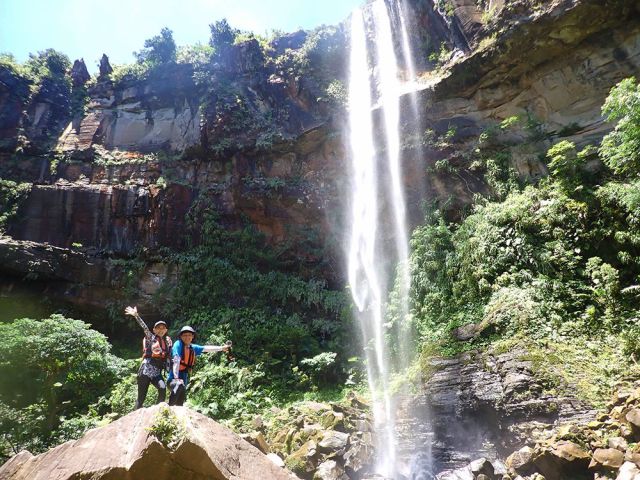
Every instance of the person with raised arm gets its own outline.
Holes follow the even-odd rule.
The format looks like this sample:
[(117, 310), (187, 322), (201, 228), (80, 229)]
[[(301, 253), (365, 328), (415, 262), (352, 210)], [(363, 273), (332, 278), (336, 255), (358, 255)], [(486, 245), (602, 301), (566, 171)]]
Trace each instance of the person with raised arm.
[(137, 307), (127, 306), (124, 313), (134, 317), (137, 322), (142, 328), (145, 334), (142, 344), (143, 359), (137, 374), (137, 379), (138, 391), (135, 409), (139, 409), (143, 406), (148, 390), (150, 384), (153, 384), (158, 391), (157, 403), (165, 402), (166, 396), (166, 384), (163, 375), (164, 371), (170, 369), (171, 363), (171, 358), (172, 340), (167, 335), (168, 330), (166, 322), (160, 320), (154, 324), (153, 331), (150, 331), (146, 324), (137, 312)]
[(178, 339), (173, 346), (172, 351), (172, 366), (169, 373), (168, 382), (171, 390), (170, 394), (169, 405), (175, 405), (179, 406), (183, 405), (186, 398), (186, 388), (188, 384), (191, 371), (195, 363), (196, 357), (203, 353), (218, 352), (229, 352), (232, 343), (228, 342), (224, 346), (204, 345), (199, 345), (192, 343), (195, 337), (196, 332), (191, 326), (183, 326), (179, 332)]

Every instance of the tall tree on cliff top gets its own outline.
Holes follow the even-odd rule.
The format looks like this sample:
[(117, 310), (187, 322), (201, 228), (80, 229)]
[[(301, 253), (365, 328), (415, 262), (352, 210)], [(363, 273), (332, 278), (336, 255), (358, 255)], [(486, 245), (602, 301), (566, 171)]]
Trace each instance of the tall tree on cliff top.
[(161, 30), (160, 34), (146, 40), (144, 44), (144, 48), (139, 52), (133, 52), (139, 64), (147, 64), (152, 67), (176, 61), (176, 46), (171, 30), (165, 27)]

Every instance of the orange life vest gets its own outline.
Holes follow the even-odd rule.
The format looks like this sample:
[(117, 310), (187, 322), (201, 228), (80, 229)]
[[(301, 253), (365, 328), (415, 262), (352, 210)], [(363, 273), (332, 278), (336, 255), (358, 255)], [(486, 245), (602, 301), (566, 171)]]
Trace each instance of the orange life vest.
[(182, 354), (181, 356), (179, 370), (182, 371), (187, 370), (189, 373), (195, 363), (196, 357), (195, 353), (191, 347), (191, 345), (187, 346), (183, 344)]
[(148, 342), (146, 338), (143, 339), (143, 358), (151, 358), (161, 360), (165, 360), (169, 355), (169, 350), (171, 347), (171, 342), (169, 338), (165, 339), (157, 335), (153, 335), (151, 342)]

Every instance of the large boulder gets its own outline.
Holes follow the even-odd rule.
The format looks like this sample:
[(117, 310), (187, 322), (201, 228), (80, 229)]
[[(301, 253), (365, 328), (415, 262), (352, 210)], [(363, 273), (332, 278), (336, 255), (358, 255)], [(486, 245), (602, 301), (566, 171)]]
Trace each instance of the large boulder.
[(571, 441), (560, 441), (547, 448), (543, 449), (534, 460), (537, 471), (543, 474), (547, 480), (564, 480), (568, 478), (573, 478), (578, 479), (587, 477), (587, 468), (591, 459), (589, 452), (585, 451), (582, 447)]
[(625, 457), (624, 453), (617, 449), (611, 448), (599, 448), (594, 451), (589, 468), (594, 469), (617, 469), (621, 467), (625, 461)]
[[(85, 478), (96, 480), (141, 480), (151, 478), (158, 480), (180, 479), (189, 480), (254, 480), (258, 478), (267, 478), (277, 480), (296, 480), (295, 475), (277, 466), (256, 448), (213, 420), (185, 407), (169, 407), (162, 404), (150, 408), (137, 410), (109, 425), (88, 431), (81, 439), (68, 442), (38, 456), (22, 453), (15, 456), (0, 468), (0, 477), (4, 480), (67, 480)], [(160, 428), (171, 424), (173, 428)]]

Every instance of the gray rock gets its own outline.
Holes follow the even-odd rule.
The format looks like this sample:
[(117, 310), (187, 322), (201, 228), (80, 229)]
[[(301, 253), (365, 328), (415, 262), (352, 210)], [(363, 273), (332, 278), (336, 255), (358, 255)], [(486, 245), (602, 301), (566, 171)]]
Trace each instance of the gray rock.
[(619, 470), (616, 480), (640, 480), (640, 469), (633, 463), (629, 462), (625, 462)]
[(475, 460), (469, 464), (469, 468), (473, 474), (477, 476), (483, 474), (489, 477), (493, 476), (495, 472), (492, 463), (485, 458), (482, 458)]
[(348, 480), (343, 468), (334, 460), (327, 460), (319, 465), (314, 474), (313, 480)]
[(276, 465), (279, 467), (284, 468), (285, 464), (281, 457), (274, 453), (269, 453), (265, 456)]
[(601, 469), (602, 467), (612, 469), (618, 469), (624, 463), (625, 457), (624, 453), (619, 450), (613, 448), (601, 449), (599, 448), (594, 451), (592, 455), (592, 459), (589, 466), (590, 469)]
[(463, 341), (471, 340), (477, 336), (477, 328), (476, 324), (469, 324), (457, 328), (453, 330), (453, 336), (457, 339)]
[(611, 437), (613, 438), (609, 438), (607, 444), (609, 448), (614, 448), (620, 450), (624, 452), (628, 447), (628, 443), (624, 438), (620, 437)]
[(640, 409), (636, 408), (633, 408), (626, 414), (625, 419), (630, 423), (636, 428), (640, 428)]
[(474, 475), (467, 466), (463, 468), (452, 471), (444, 472), (436, 476), (437, 480), (474, 480)]
[(514, 471), (518, 473), (526, 473), (530, 469), (533, 457), (534, 450), (530, 447), (526, 446), (513, 453), (507, 458), (506, 463), (507, 468), (511, 471)]
[(341, 449), (347, 446), (349, 438), (349, 435), (346, 433), (340, 432), (333, 430), (328, 431), (324, 432), (322, 440), (318, 444), (319, 448), (326, 451), (336, 451)]
[(358, 472), (371, 463), (373, 459), (373, 449), (371, 445), (360, 442), (352, 443), (352, 444), (343, 456), (345, 467), (357, 472)]
[[(582, 423), (590, 421), (595, 417), (595, 411), (589, 406), (572, 397), (555, 397), (541, 393), (542, 389), (534, 374), (531, 361), (521, 359), (527, 355), (525, 350), (493, 355), (489, 353), (468, 355), (444, 359), (435, 359), (429, 363), (433, 371), (419, 396), (409, 398), (399, 408), (408, 412), (398, 426), (401, 433), (399, 455), (411, 459), (411, 453), (416, 451), (415, 445), (429, 445), (435, 465), (439, 465), (442, 470), (453, 471), (466, 465), (474, 458), (500, 458), (500, 452), (513, 450), (515, 445), (529, 444), (545, 439), (546, 431), (557, 423)], [(524, 449), (517, 461), (517, 468), (531, 460), (531, 452), (527, 453), (528, 459), (523, 458)], [(523, 476), (533, 473), (518, 470)]]
[(367, 420), (363, 419), (359, 419), (354, 422), (354, 427), (357, 431), (364, 432), (371, 432), (372, 430), (371, 423)]

